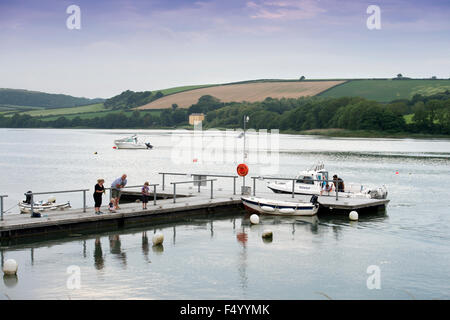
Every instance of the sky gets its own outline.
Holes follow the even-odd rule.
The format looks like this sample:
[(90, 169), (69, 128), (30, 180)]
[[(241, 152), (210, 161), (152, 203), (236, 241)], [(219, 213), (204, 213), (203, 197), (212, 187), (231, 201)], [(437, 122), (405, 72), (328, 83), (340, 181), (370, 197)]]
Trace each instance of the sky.
[[(108, 98), (129, 89), (135, 91), (155, 90), (185, 85), (223, 83), (255, 79), (297, 79), (302, 75), (309, 79), (355, 78), (373, 78), (394, 77), (401, 72), (403, 76), (426, 78), (433, 76), (450, 79), (450, 1), (446, 0), (376, 0), (372, 1), (352, 0), (202, 0), (198, 1), (176, 0), (96, 0), (0, 0), (0, 87), (25, 89), (92, 98)], [(79, 19), (74, 19), (74, 11), (67, 9), (72, 5), (79, 6)], [(367, 9), (374, 4), (379, 10), (379, 16)]]

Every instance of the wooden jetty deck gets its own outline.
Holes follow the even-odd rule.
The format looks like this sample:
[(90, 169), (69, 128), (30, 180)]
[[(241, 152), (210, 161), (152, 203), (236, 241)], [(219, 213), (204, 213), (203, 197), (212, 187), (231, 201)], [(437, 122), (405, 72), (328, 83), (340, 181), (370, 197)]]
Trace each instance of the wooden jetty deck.
[[(159, 197), (155, 206), (151, 200), (147, 206), (147, 210), (142, 210), (142, 204), (137, 202), (122, 204), (116, 213), (109, 213), (107, 206), (108, 201), (104, 201), (105, 206), (101, 207), (104, 214), (96, 215), (92, 207), (88, 207), (84, 213), (82, 209), (68, 209), (60, 211), (43, 212), (41, 218), (31, 218), (30, 214), (11, 214), (5, 215), (4, 220), (0, 222), (0, 231), (1, 239), (7, 239), (30, 236), (36, 236), (53, 233), (73, 233), (83, 230), (95, 230), (114, 227), (121, 227), (135, 225), (147, 221), (164, 222), (176, 219), (181, 219), (198, 214), (210, 214), (227, 212), (234, 213), (243, 209), (240, 194), (233, 195), (233, 191), (219, 189), (214, 191), (212, 200), (210, 187), (202, 187), (199, 194), (196, 187), (192, 188), (185, 187), (178, 190), (175, 204), (172, 198), (168, 198), (169, 190), (163, 196)], [(327, 209), (352, 210), (384, 206), (390, 201), (388, 200), (341, 198), (336, 201), (335, 197), (323, 196), (318, 199), (320, 206)], [(270, 191), (258, 191), (255, 196), (281, 200), (292, 201), (291, 194), (276, 194)], [(296, 200), (309, 201), (310, 197), (295, 195)]]

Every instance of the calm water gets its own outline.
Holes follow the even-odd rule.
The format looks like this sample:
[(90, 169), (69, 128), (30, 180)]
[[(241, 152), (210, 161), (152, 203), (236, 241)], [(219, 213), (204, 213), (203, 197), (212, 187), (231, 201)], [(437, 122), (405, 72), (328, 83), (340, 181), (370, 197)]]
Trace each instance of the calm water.
[[(450, 177), (450, 141), (439, 140), (383, 139), (338, 139), (281, 135), (275, 145), (279, 152), (261, 156), (250, 164), (251, 175), (268, 174), (290, 176), (322, 160), (330, 172), (339, 174), (347, 182), (360, 182), (388, 186), (391, 201), (385, 214), (366, 216), (354, 223), (341, 216), (320, 216), (316, 218), (264, 218), (259, 226), (249, 226), (248, 218), (238, 211), (212, 219), (198, 218), (165, 225), (144, 225), (140, 228), (116, 230), (99, 234), (76, 234), (66, 238), (19, 243), (2, 246), (3, 259), (14, 258), (19, 264), (18, 277), (0, 280), (0, 299), (186, 299), (361, 299), (450, 299), (450, 191), (446, 186)], [(28, 189), (35, 192), (94, 187), (97, 178), (102, 177), (110, 182), (124, 172), (128, 173), (130, 186), (146, 181), (161, 183), (158, 172), (217, 172), (234, 175), (236, 166), (241, 160), (241, 139), (233, 138), (224, 155), (217, 152), (205, 157), (190, 147), (197, 144), (191, 134), (167, 131), (83, 130), (22, 130), (0, 129), (0, 169), (2, 180), (0, 192), (9, 196), (5, 201), (6, 216), (18, 213), (15, 205)], [(155, 146), (155, 150), (113, 150), (113, 139), (135, 132), (143, 136)], [(67, 289), (67, 267), (77, 265), (81, 272), (81, 289)], [(366, 281), (372, 275), (366, 272), (370, 265), (380, 269), (380, 289), (368, 289)], [(165, 234), (164, 248), (152, 248), (151, 239), (155, 231), (161, 231)], [(211, 150), (220, 145), (220, 133), (210, 133), (211, 138), (204, 143), (206, 149)], [(58, 201), (70, 200), (74, 207), (81, 206), (81, 195), (57, 195)], [(261, 232), (268, 227), (274, 232), (273, 242), (262, 242)], [(223, 179), (216, 186), (231, 190), (231, 181)], [(264, 184), (258, 181), (257, 190), (264, 190)]]

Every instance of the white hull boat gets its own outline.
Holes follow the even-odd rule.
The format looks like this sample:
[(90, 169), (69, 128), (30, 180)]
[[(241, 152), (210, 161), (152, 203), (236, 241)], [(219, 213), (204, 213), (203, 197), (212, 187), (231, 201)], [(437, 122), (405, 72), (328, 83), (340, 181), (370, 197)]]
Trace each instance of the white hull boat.
[(267, 198), (251, 197), (240, 197), (246, 210), (252, 213), (283, 216), (313, 216), (317, 214), (319, 207), (316, 201), (310, 202), (311, 203), (303, 202), (285, 201), (277, 200), (265, 199)]
[(138, 136), (134, 135), (133, 136), (115, 140), (114, 143), (118, 150), (119, 149), (152, 149), (153, 147), (150, 143), (146, 142), (139, 142), (137, 137)]
[[(59, 203), (61, 204), (50, 202), (45, 203), (41, 202), (35, 202), (33, 206), (33, 212), (40, 212), (38, 213), (45, 212), (55, 210), (63, 210), (71, 207), (69, 201), (65, 203)], [(24, 214), (28, 214), (31, 213), (31, 204), (30, 204), (23, 202), (19, 202), (18, 207), (19, 205), (20, 213)]]
[[(292, 181), (287, 180), (277, 181), (271, 181), (267, 183), (267, 187), (276, 193), (280, 193), (291, 194), (294, 190), (294, 194), (304, 195), (329, 196), (336, 197), (336, 192), (335, 187), (332, 182), (328, 182), (332, 189), (329, 191), (324, 191), (324, 187), (326, 183), (326, 180), (332, 180), (322, 164), (317, 166), (312, 169), (301, 172), (296, 178), (294, 185), (294, 187)], [(338, 193), (338, 198), (363, 198), (386, 199), (388, 194), (386, 186), (371, 189), (367, 188), (360, 184), (345, 183), (344, 192), (340, 191)]]

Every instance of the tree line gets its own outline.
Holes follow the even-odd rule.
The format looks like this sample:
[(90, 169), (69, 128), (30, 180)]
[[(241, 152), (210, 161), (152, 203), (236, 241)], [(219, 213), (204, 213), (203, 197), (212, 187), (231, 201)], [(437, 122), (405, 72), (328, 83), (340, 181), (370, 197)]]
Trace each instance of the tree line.
[(63, 108), (86, 105), (103, 102), (105, 100), (100, 98), (94, 99), (83, 98), (60, 94), (52, 94), (41, 92), (18, 89), (0, 89), (0, 101), (2, 105), (6, 105), (21, 106), (23, 110), (27, 107)]
[(301, 131), (313, 129), (341, 128), (351, 130), (361, 130), (380, 131), (390, 133), (401, 133), (450, 134), (450, 91), (429, 96), (415, 95), (410, 99), (400, 100), (385, 104), (358, 97), (326, 98), (322, 97), (306, 97), (294, 99), (273, 99), (269, 97), (260, 102), (233, 102), (225, 103), (214, 97), (207, 95), (200, 98), (197, 103), (186, 109), (182, 109), (175, 105), (171, 108), (162, 110), (158, 115), (150, 112), (140, 111), (113, 113), (89, 119), (84, 119), (77, 117), (70, 119), (63, 116), (51, 121), (47, 121), (27, 115), (16, 114), (11, 117), (0, 116), (0, 127), (25, 128), (38, 128), (42, 127), (61, 128), (79, 127), (94, 128), (149, 128), (174, 127), (188, 124), (189, 113), (204, 113), (206, 117), (203, 127), (210, 128), (242, 128), (244, 115), (251, 117), (247, 127), (257, 129), (279, 129), (283, 131)]
[(140, 106), (144, 105), (151, 102), (164, 96), (164, 95), (160, 90), (154, 93), (150, 91), (136, 92), (130, 90), (126, 90), (120, 94), (106, 100), (105, 99), (104, 106), (107, 108), (115, 110), (120, 109), (129, 109)]

